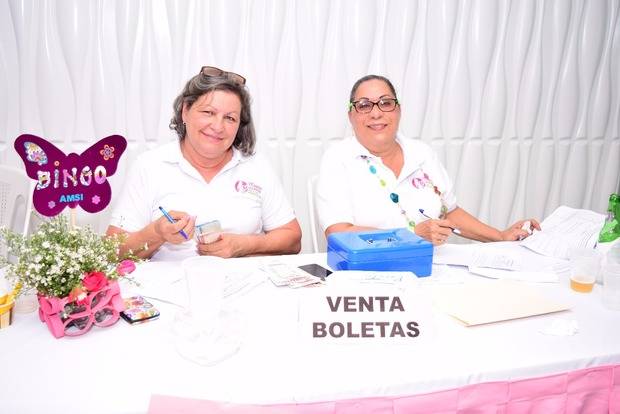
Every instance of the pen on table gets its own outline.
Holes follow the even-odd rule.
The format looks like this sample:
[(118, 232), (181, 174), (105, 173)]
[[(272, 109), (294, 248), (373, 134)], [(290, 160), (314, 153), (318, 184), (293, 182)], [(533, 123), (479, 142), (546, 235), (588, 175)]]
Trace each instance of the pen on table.
[[(454, 234), (461, 235), (461, 231), (457, 228), (455, 228), (448, 226)], [(427, 218), (431, 219), (433, 218), (424, 213), (424, 209), (419, 209), (419, 211), (423, 216)]]
[[(170, 223), (175, 223), (175, 221), (163, 207), (159, 206), (159, 208), (162, 213)], [(187, 240), (189, 240), (189, 238), (187, 234), (182, 229), (178, 232)]]

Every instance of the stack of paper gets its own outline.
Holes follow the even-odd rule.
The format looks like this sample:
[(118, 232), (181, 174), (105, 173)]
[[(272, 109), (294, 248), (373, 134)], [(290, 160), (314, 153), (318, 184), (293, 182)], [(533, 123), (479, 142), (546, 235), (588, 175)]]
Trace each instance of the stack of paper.
[(484, 244), (448, 245), (439, 246), (435, 248), (433, 260), (433, 264), (444, 264), (461, 265), (473, 267), (484, 267), (498, 269), (515, 270), (519, 270), (523, 267), (521, 255), (514, 249), (509, 249), (497, 247), (496, 243), (486, 243)]
[(482, 267), (469, 266), (468, 270), (472, 273), (478, 275), (494, 279), (512, 280), (543, 283), (551, 283), (558, 282), (559, 279), (557, 274), (550, 270), (548, 271), (515, 271)]
[(594, 248), (598, 239), (598, 235), (604, 223), (605, 216), (589, 210), (575, 209), (565, 206), (560, 206), (541, 223), (542, 231), (536, 232), (531, 236), (522, 241), (521, 245), (526, 247), (542, 255), (564, 259), (568, 259), (570, 249), (575, 248)]
[(469, 272), (477, 275), (495, 279), (505, 279), (532, 282), (558, 282), (558, 275), (547, 265), (533, 264), (523, 258), (522, 253), (527, 254), (527, 250), (517, 247), (512, 243), (501, 242), (494, 243), (459, 245), (444, 245), (436, 248), (433, 261), (436, 264), (467, 265)]
[(561, 311), (569, 309), (569, 307), (547, 299), (534, 289), (524, 284), (506, 281), (479, 281), (456, 285), (445, 285), (433, 287), (433, 299), (440, 310), (457, 319), (467, 326), (477, 325), (515, 319)]

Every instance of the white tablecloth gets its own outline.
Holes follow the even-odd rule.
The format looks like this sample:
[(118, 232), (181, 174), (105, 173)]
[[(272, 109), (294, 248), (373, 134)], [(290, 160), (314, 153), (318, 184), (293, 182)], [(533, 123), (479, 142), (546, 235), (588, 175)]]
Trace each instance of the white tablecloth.
[[(162, 312), (159, 320), (131, 327), (122, 320), (110, 328), (95, 328), (81, 337), (54, 339), (36, 313), (16, 314), (12, 326), (0, 331), (0, 363), (3, 369), (0, 379), (1, 413), (145, 413), (152, 394), (159, 394), (242, 403), (312, 402), (369, 396), (411, 395), (483, 382), (534, 377), (600, 365), (620, 363), (620, 312), (604, 309), (601, 300), (601, 286), (596, 286), (591, 294), (579, 294), (570, 290), (565, 276), (559, 282), (530, 285), (548, 297), (570, 305), (570, 311), (474, 327), (465, 327), (451, 317), (430, 309), (433, 337), (422, 346), (414, 342), (377, 340), (342, 343), (309, 339), (299, 333), (300, 304), (307, 290), (276, 287), (268, 280), (251, 289), (234, 294), (227, 306), (242, 315), (245, 328), (242, 346), (235, 355), (213, 366), (201, 366), (184, 358), (176, 351), (172, 326), (181, 308), (173, 304), (151, 299)], [(123, 296), (141, 292), (151, 293), (182, 276), (179, 264), (148, 263), (136, 275), (146, 283), (141, 287), (123, 286)], [(577, 320), (580, 332), (571, 336), (549, 336), (540, 332), (556, 319)], [(435, 275), (411, 284), (401, 295), (428, 296)], [(318, 263), (326, 266), (325, 254), (289, 256), (278, 258), (296, 264)], [(239, 259), (240, 266), (252, 270), (271, 258)], [(170, 297), (182, 299), (182, 280), (170, 286)], [(462, 268), (452, 268), (456, 275), (479, 279)], [(330, 292), (328, 285), (318, 288)]]

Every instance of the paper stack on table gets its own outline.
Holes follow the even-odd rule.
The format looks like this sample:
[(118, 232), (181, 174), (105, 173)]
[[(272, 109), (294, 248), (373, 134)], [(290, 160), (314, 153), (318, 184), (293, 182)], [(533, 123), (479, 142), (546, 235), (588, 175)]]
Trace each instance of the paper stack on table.
[(449, 244), (436, 247), (434, 253), (433, 264), (442, 264), (459, 265), (477, 267), (485, 267), (497, 269), (514, 270), (519, 270), (523, 267), (521, 255), (513, 250), (509, 249), (496, 247), (495, 243), (477, 244), (471, 243), (458, 245)]
[[(125, 297), (137, 294), (147, 298), (157, 300), (179, 306), (185, 306), (187, 302), (187, 285), (185, 281), (185, 276), (179, 262), (145, 262), (138, 265), (132, 276), (136, 283), (124, 282), (122, 292)], [(227, 274), (223, 294), (224, 298), (231, 298), (239, 296), (259, 285), (265, 280), (264, 273), (254, 268), (247, 270), (241, 267)]]
[(510, 281), (479, 281), (456, 285), (442, 285), (433, 287), (433, 299), (440, 310), (457, 319), (467, 326), (471, 326), (557, 312), (569, 309), (569, 307), (546, 298), (533, 288), (526, 285)]
[(558, 282), (559, 278), (557, 274), (550, 270), (548, 271), (515, 271), (482, 267), (469, 266), (468, 269), (470, 273), (494, 279), (499, 279), (531, 282), (548, 283)]
[[(556, 282), (560, 279), (554, 269), (555, 260), (534, 254), (525, 249), (514, 245), (518, 242), (497, 242), (493, 243), (457, 245), (444, 245), (436, 248), (433, 264), (446, 264), (467, 266), (470, 273), (489, 278), (498, 279), (506, 279), (530, 282)], [(536, 260), (532, 260), (532, 256), (536, 256)]]
[(520, 244), (537, 253), (548, 256), (564, 259), (568, 259), (570, 249), (575, 248), (594, 248), (597, 242), (598, 235), (604, 223), (605, 217), (604, 215), (589, 210), (575, 209), (565, 206), (560, 206), (541, 223), (542, 231), (535, 232), (533, 235), (523, 240)]
[(271, 262), (263, 265), (262, 269), (268, 276), (271, 281), (277, 286), (286, 286), (296, 288), (323, 283), (322, 279), (311, 274), (297, 267), (286, 263), (276, 262)]
[(336, 271), (330, 276), (332, 276), (330, 280), (355, 282), (367, 284), (398, 285), (404, 281), (402, 280), (413, 279), (417, 277), (411, 272), (405, 271), (373, 271), (351, 270), (345, 270), (343, 271)]

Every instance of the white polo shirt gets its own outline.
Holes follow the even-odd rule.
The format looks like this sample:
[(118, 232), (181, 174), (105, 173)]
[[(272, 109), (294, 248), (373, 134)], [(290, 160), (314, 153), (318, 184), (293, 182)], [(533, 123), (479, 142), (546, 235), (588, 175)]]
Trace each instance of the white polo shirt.
[[(196, 224), (219, 219), (223, 232), (241, 234), (260, 234), (286, 224), (295, 218), (293, 210), (284, 194), (282, 186), (267, 160), (257, 155), (246, 157), (233, 147), (233, 157), (208, 184), (200, 174), (182, 155), (179, 142), (174, 141), (140, 155), (133, 165), (120, 198), (115, 207), (110, 224), (131, 232), (140, 230), (153, 221), (162, 217), (159, 206), (167, 210), (183, 211), (196, 217)], [(197, 254), (195, 240), (177, 245), (166, 243), (152, 256), (152, 260), (177, 260)]]
[[(375, 157), (352, 136), (332, 145), (323, 155), (316, 193), (316, 200), (319, 222), (323, 230), (334, 224), (343, 223), (387, 229), (392, 228), (407, 227), (407, 222), (398, 205), (391, 200), (390, 193), (397, 193), (400, 205), (406, 212), (407, 217), (417, 223), (428, 219), (419, 212), (420, 208), (430, 217), (436, 218), (440, 217), (442, 204), (450, 211), (457, 207), (452, 183), (434, 151), (426, 144), (420, 141), (408, 139), (398, 136), (397, 141), (403, 150), (404, 164), (399, 177), (383, 164), (380, 157)], [(376, 174), (370, 172), (371, 166), (375, 166)], [(435, 185), (442, 196), (436, 194)], [(385, 186), (380, 185), (383, 179)]]

